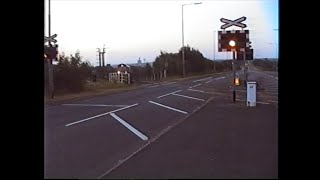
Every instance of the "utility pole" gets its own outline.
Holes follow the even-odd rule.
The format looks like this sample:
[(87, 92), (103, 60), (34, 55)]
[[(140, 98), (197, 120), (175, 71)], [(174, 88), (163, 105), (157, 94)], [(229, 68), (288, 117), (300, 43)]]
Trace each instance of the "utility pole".
[(103, 51), (101, 52), (102, 54), (102, 66), (105, 67), (105, 60), (104, 56), (105, 52), (105, 44), (103, 47)]
[(99, 59), (99, 67), (101, 67), (101, 55), (100, 48), (97, 48), (98, 52), (97, 50), (98, 53)]

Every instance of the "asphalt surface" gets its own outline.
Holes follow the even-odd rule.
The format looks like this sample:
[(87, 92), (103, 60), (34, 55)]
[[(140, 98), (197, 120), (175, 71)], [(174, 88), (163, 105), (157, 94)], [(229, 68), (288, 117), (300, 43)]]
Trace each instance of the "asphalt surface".
[(158, 84), (150, 84), (132, 91), (45, 108), (45, 125), (44, 170), (45, 178), (186, 178), (201, 177), (208, 178), (232, 178), (236, 177), (245, 178), (272, 178), (277, 177), (277, 118), (277, 73), (268, 73), (251, 70), (247, 79), (257, 81), (259, 85), (257, 96), (257, 106), (249, 108), (245, 106), (245, 90), (244, 86), (237, 87), (237, 103), (232, 103), (232, 73), (229, 72), (202, 78)]

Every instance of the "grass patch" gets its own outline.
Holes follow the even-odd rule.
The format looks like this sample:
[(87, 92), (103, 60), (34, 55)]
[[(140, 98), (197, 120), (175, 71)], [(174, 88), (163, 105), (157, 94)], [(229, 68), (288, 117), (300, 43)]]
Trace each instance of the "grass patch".
[(100, 80), (96, 82), (87, 82), (83, 91), (77, 93), (73, 93), (59, 92), (55, 93), (54, 99), (48, 98), (50, 97), (45, 97), (45, 105), (53, 105), (67, 102), (71, 101), (75, 101), (82, 100), (88, 98), (92, 98), (97, 97), (103, 95), (113, 94), (116, 93), (129, 91), (138, 88), (138, 86), (133, 84), (129, 85), (125, 84), (119, 84), (102, 80)]

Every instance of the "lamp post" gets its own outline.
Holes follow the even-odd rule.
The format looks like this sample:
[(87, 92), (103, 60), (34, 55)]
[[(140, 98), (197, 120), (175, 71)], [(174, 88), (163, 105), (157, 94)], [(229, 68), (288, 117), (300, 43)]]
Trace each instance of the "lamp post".
[(198, 3), (194, 3), (182, 4), (182, 61), (183, 73), (183, 77), (185, 77), (185, 59), (184, 44), (184, 27), (183, 12), (183, 7), (186, 5), (194, 5), (203, 4), (200, 2)]

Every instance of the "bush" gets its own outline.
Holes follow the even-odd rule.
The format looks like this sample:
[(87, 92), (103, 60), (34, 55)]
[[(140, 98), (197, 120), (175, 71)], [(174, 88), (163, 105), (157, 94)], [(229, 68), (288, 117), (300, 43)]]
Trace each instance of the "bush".
[(59, 93), (60, 92), (79, 92), (83, 90), (85, 86), (86, 80), (90, 78), (91, 76), (91, 70), (92, 68), (88, 62), (82, 62), (81, 60), (80, 53), (78, 52), (74, 55), (76, 56), (67, 57), (63, 55), (59, 56), (58, 64), (54, 66), (53, 72), (54, 74), (54, 84), (55, 92)]

